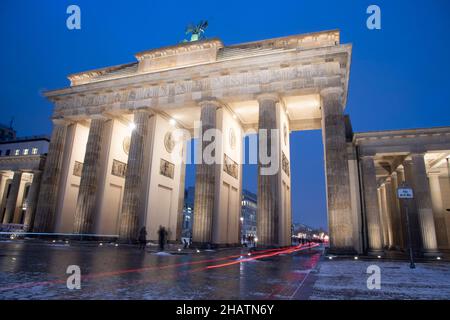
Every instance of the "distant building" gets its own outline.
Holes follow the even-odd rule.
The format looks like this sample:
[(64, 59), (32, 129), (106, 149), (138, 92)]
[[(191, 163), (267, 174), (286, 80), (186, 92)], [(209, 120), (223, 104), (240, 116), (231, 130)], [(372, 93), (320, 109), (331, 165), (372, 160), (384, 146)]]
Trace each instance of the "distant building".
[(241, 211), (241, 240), (243, 236), (247, 237), (252, 236), (256, 237), (256, 230), (257, 224), (256, 220), (257, 208), (257, 195), (249, 191), (244, 189), (242, 194)]
[(48, 150), (50, 138), (47, 136), (36, 136), (16, 138), (14, 131), (7, 133), (13, 139), (8, 139), (4, 141), (0, 141), (0, 230), (28, 230), (32, 227), (36, 205), (40, 184), (41, 174), (44, 168), (44, 164)]
[(0, 142), (16, 139), (16, 132), (11, 126), (7, 126), (2, 124), (0, 124)]
[(292, 234), (294, 238), (313, 240), (317, 240), (328, 241), (328, 235), (326, 231), (321, 228), (316, 228), (300, 223), (294, 223), (292, 227)]

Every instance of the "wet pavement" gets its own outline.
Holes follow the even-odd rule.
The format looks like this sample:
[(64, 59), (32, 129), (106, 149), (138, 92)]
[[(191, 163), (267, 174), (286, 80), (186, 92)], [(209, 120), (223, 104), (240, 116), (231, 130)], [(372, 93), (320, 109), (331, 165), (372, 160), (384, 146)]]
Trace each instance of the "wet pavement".
[[(106, 243), (101, 246), (97, 244), (83, 245), (75, 243), (46, 243), (15, 240), (11, 241), (0, 241), (0, 299), (301, 299), (308, 298), (308, 277), (311, 271), (315, 269), (322, 253), (322, 248), (294, 247), (286, 250), (256, 251), (248, 255), (248, 249), (227, 249), (197, 252), (193, 250), (163, 254), (144, 252), (132, 246), (117, 246)], [(79, 265), (82, 274), (81, 289), (69, 290), (65, 282), (69, 276), (66, 272), (68, 265)]]

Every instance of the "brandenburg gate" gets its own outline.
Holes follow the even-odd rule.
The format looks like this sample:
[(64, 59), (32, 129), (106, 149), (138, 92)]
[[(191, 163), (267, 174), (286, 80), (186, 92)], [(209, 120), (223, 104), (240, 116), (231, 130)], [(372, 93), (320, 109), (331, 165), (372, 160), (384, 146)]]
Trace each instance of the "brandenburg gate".
[[(327, 203), (331, 252), (342, 253), (361, 252), (365, 246), (375, 252), (384, 246), (378, 203), (380, 176), (375, 176), (376, 150), (364, 147), (371, 152), (364, 156), (364, 179), (370, 180), (368, 212), (361, 200), (360, 159), (355, 152), (358, 143), (365, 145), (365, 137), (349, 138), (349, 123), (344, 113), (347, 97), (352, 48), (351, 44), (341, 44), (339, 30), (322, 32), (290, 36), (229, 46), (216, 38), (184, 43), (137, 53), (135, 62), (69, 75), (70, 87), (46, 92), (45, 96), (54, 104), (53, 122), (54, 126), (36, 210), (34, 231), (85, 234), (118, 235), (122, 241), (134, 241), (142, 225), (147, 228), (149, 239), (156, 239), (159, 226), (166, 226), (170, 240), (180, 239), (184, 191), (185, 165), (183, 161), (174, 161), (174, 155), (186, 159), (187, 140), (173, 135), (173, 130), (182, 129), (200, 141), (198, 145), (200, 152), (208, 148), (209, 142), (205, 136), (209, 129), (219, 129), (222, 134), (214, 151), (218, 163), (198, 163), (196, 170), (193, 242), (205, 245), (234, 245), (240, 243), (240, 215), (244, 150), (243, 143), (246, 133), (276, 130), (278, 134), (263, 140), (258, 137), (259, 147), (271, 150), (279, 170), (270, 174), (262, 174), (267, 165), (259, 157), (257, 228), (258, 245), (267, 247), (291, 245), (291, 187), (289, 133), (296, 130), (322, 129), (325, 161)], [(428, 210), (422, 210), (429, 232), (435, 232)], [(421, 166), (420, 159), (413, 155), (412, 165)], [(369, 213), (369, 219), (362, 218), (361, 210)], [(430, 240), (432, 252), (437, 246)], [(404, 158), (408, 157), (407, 150), (402, 150)], [(200, 129), (196, 129), (196, 123), (201, 123)], [(368, 237), (371, 246), (365, 244)]]

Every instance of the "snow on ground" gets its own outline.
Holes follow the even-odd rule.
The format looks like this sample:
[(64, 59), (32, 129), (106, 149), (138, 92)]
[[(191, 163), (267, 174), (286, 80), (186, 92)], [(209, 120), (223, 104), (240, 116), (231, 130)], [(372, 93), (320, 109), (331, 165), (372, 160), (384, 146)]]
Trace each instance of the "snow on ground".
[[(407, 261), (400, 262), (375, 260), (371, 261), (338, 260), (322, 260), (319, 267), (319, 271), (315, 275), (317, 278), (314, 284), (310, 299), (412, 299), (450, 299), (450, 263), (417, 263), (415, 269), (410, 269)], [(367, 273), (367, 267), (371, 265), (376, 265), (380, 267), (381, 271), (381, 289), (367, 289), (367, 282), (368, 278), (371, 274)]]
[(152, 253), (153, 255), (164, 256), (171, 256), (172, 254), (167, 252), (159, 251), (161, 252)]

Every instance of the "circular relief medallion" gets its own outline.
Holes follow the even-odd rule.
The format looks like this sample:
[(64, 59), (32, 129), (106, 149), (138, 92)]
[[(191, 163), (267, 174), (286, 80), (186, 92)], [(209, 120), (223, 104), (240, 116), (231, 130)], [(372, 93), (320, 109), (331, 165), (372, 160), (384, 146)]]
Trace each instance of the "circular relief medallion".
[(171, 153), (173, 151), (175, 144), (174, 138), (172, 132), (168, 131), (170, 132), (167, 132), (164, 138), (164, 144), (166, 149), (168, 153)]
[(284, 142), (286, 146), (287, 144), (287, 142), (288, 132), (286, 124), (284, 124), (283, 130)]
[(234, 150), (236, 146), (236, 137), (235, 132), (233, 128), (230, 128), (229, 133), (229, 144), (231, 148), (232, 149)]
[(127, 156), (129, 153), (131, 138), (130, 136), (126, 136), (123, 140), (123, 141), (122, 145), (123, 149), (124, 152)]

